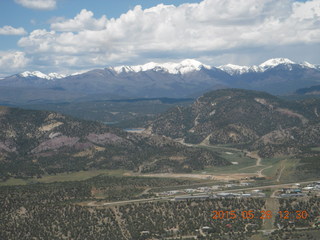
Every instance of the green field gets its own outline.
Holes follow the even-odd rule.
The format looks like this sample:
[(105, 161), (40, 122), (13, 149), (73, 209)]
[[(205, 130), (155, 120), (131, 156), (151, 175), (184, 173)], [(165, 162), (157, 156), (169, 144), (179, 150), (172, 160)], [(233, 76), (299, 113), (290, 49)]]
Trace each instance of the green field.
[[(239, 164), (228, 165), (230, 166), (218, 167), (211, 167), (207, 168), (203, 171), (210, 173), (235, 173), (239, 172), (240, 169), (249, 167), (255, 165), (256, 161), (255, 159), (250, 158), (246, 156), (244, 151), (234, 148), (227, 146), (205, 146), (200, 145), (196, 146), (199, 147), (213, 150), (218, 153), (220, 154), (220, 156), (231, 162), (236, 162)], [(248, 170), (249, 173), (253, 172), (258, 170)], [(197, 173), (199, 173), (204, 172), (202, 171), (197, 171)]]
[(280, 175), (279, 182), (281, 183), (290, 182), (298, 180), (296, 177), (295, 172), (295, 166), (300, 162), (296, 159), (288, 158), (273, 158), (269, 159), (264, 159), (262, 162), (263, 165), (267, 165), (272, 166), (262, 172), (263, 174), (276, 180), (279, 177), (279, 173)]
[(315, 147), (310, 149), (313, 151), (315, 151), (320, 152), (320, 147)]
[(209, 167), (204, 170), (195, 172), (195, 173), (220, 174), (228, 174), (243, 173), (254, 174), (262, 170), (262, 174), (266, 176), (269, 180), (276, 181), (280, 174), (279, 182), (293, 181), (295, 180), (295, 176), (294, 172), (296, 164), (298, 164), (298, 160), (283, 157), (279, 158), (271, 158), (261, 159), (261, 166), (256, 166), (257, 159), (252, 158), (248, 157), (244, 151), (234, 148), (230, 146), (203, 146), (199, 145), (196, 147), (200, 147), (214, 150), (220, 154), (220, 156), (226, 159), (231, 162), (235, 162), (239, 163), (228, 166), (218, 167)]
[(11, 178), (8, 180), (4, 182), (0, 182), (0, 186), (4, 186), (23, 185), (37, 183), (47, 183), (60, 182), (75, 181), (79, 181), (86, 180), (91, 178), (102, 174), (106, 174), (110, 176), (121, 176), (126, 172), (123, 170), (91, 170), (89, 171), (83, 171), (68, 173), (62, 173), (54, 175), (45, 175), (41, 178), (37, 178), (19, 179)]
[(277, 168), (278, 169), (282, 168), (281, 167), (281, 162), (285, 159), (281, 158), (265, 158), (267, 159), (263, 159), (261, 163), (264, 166), (270, 166), (270, 168), (265, 169), (262, 173), (267, 176), (270, 177), (276, 177)]

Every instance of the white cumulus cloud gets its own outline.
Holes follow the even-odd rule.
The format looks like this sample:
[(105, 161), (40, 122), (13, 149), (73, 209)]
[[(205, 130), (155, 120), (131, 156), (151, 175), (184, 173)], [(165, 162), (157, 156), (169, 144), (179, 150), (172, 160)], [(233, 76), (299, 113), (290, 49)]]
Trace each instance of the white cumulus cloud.
[(0, 52), (0, 70), (1, 74), (9, 73), (13, 73), (16, 71), (20, 72), (23, 69), (27, 66), (30, 61), (24, 52), (18, 51), (6, 51), (4, 52)]
[(61, 20), (57, 22), (52, 23), (51, 25), (51, 29), (59, 31), (72, 31), (91, 30), (101, 30), (105, 28), (106, 27), (107, 19), (104, 15), (100, 19), (96, 19), (92, 17), (94, 16), (93, 12), (83, 9), (79, 14), (75, 16), (75, 18), (67, 20)]
[(56, 8), (56, 1), (58, 0), (15, 0), (15, 2), (23, 6), (24, 7), (39, 10), (52, 10)]
[(27, 33), (24, 29), (25, 28), (19, 27), (21, 28), (15, 28), (11, 26), (6, 25), (6, 26), (0, 28), (0, 35), (23, 35)]
[[(205, 0), (199, 3), (185, 4), (178, 6), (160, 4), (154, 7), (147, 9), (138, 6), (117, 18), (108, 19), (105, 15), (96, 19), (93, 13), (84, 9), (72, 19), (57, 20), (51, 23), (51, 29), (39, 29), (20, 39), (19, 44), (29, 54), (37, 54), (43, 56), (43, 64), (52, 64), (56, 66), (80, 66), (93, 67), (124, 62), (138, 61), (142, 63), (148, 60), (163, 57), (172, 59), (179, 58), (218, 59), (220, 55), (227, 59), (227, 53), (240, 51), (244, 54), (266, 55), (272, 49), (299, 49), (303, 46), (310, 44), (320, 45), (320, 30), (319, 26), (320, 16), (320, 0), (312, 0), (305, 2), (299, 2), (291, 0), (224, 0)], [(255, 49), (254, 53), (249, 49)]]

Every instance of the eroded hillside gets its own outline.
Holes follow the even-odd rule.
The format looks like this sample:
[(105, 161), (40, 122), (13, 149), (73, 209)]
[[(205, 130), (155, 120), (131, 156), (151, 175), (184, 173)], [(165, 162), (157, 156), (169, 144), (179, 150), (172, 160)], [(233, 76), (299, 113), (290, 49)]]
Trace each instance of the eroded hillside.
[(189, 172), (193, 169), (201, 169), (205, 166), (225, 165), (231, 164), (212, 151), (187, 147), (175, 142), (168, 138), (164, 137), (128, 133), (116, 128), (112, 128), (97, 122), (79, 120), (56, 113), (41, 111), (33, 111), (2, 107), (0, 114), (0, 173), (2, 178), (30, 176), (91, 169), (124, 169), (142, 172)]

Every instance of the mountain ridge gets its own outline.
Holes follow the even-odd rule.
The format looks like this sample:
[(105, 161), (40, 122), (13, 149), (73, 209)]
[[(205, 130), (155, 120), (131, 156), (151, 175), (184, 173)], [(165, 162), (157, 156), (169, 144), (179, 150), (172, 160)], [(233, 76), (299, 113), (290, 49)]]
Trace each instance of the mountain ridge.
[(64, 78), (52, 78), (59, 75), (53, 73), (49, 76), (38, 72), (26, 72), (24, 77), (19, 74), (13, 75), (0, 81), (0, 104), (9, 104), (19, 106), (19, 104), (74, 102), (79, 102), (85, 100), (101, 100), (137, 98), (160, 98), (164, 97), (173, 98), (182, 98), (197, 97), (206, 92), (217, 89), (226, 88), (239, 88), (253, 90), (264, 91), (278, 95), (290, 94), (294, 93), (297, 89), (311, 87), (320, 83), (320, 67), (310, 64), (293, 64), (291, 60), (285, 59), (271, 59), (259, 66), (247, 67), (242, 68), (234, 65), (228, 65), (229, 68), (224, 71), (218, 68), (208, 66), (194, 60), (186, 60), (173, 65), (159, 65), (155, 63), (130, 67), (111, 68), (97, 69), (82, 73), (69, 75)]
[[(311, 68), (315, 69), (320, 68), (320, 65), (316, 65), (305, 61), (300, 63), (294, 62), (287, 58), (271, 58), (258, 65), (251, 65), (249, 66), (230, 63), (224, 65), (216, 66), (212, 66), (204, 64), (199, 61), (192, 59), (185, 59), (179, 62), (170, 62), (160, 63), (150, 62), (140, 65), (124, 65), (114, 66), (103, 68), (106, 69), (111, 70), (118, 74), (125, 72), (142, 72), (151, 70), (156, 71), (164, 71), (173, 74), (185, 74), (194, 71), (198, 71), (202, 68), (210, 69), (215, 68), (219, 69), (227, 73), (232, 74), (241, 74), (249, 72), (262, 72), (279, 65), (298, 65), (303, 66), (307, 68)], [(39, 71), (32, 71), (34, 72), (27, 71), (8, 76), (7, 77), (18, 75), (25, 77), (36, 77), (51, 80), (64, 78), (81, 74), (92, 71), (92, 70), (79, 73), (78, 72), (71, 74), (61, 74), (53, 72), (48, 74), (43, 73)]]

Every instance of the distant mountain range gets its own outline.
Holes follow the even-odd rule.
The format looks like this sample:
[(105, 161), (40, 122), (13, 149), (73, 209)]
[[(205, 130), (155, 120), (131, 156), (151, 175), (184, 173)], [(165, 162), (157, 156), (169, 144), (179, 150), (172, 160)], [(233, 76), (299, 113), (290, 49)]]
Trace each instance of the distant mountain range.
[(66, 76), (55, 73), (45, 74), (38, 71), (32, 72), (28, 71), (10, 76), (0, 80), (0, 104), (28, 104), (53, 102), (98, 100), (132, 98), (144, 98), (167, 97), (173, 98), (192, 97), (197, 97), (210, 90), (225, 88), (241, 88), (255, 90), (262, 90), (277, 95), (294, 93), (298, 89), (311, 87), (320, 83), (320, 66), (305, 62), (299, 64), (284, 58), (276, 58), (267, 61), (257, 66), (241, 66), (229, 64), (217, 67), (209, 66), (194, 60), (188, 59), (178, 63), (150, 63), (143, 65), (110, 67), (103, 69), (98, 69)]

